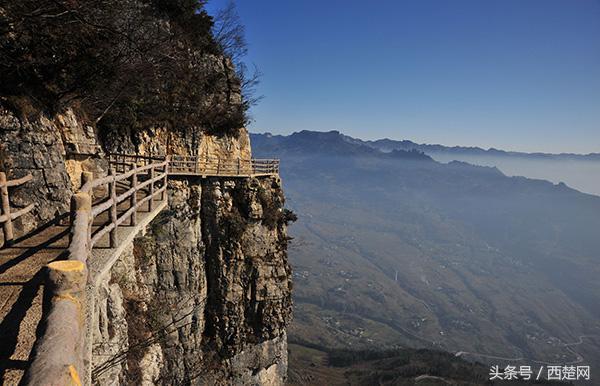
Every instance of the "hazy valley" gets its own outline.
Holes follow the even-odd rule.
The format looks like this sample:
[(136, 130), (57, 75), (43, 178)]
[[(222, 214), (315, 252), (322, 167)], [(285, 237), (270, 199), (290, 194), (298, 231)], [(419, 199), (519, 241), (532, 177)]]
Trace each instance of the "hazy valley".
[(290, 341), (345, 348), (407, 346), (437, 348), (481, 361), (495, 357), (517, 360), (566, 363), (577, 362), (600, 364), (600, 285), (597, 280), (600, 243), (597, 232), (600, 227), (600, 197), (581, 193), (564, 185), (518, 177), (508, 177), (495, 168), (474, 166), (460, 162), (441, 164), (416, 151), (382, 151), (337, 133), (300, 132), (289, 136), (252, 135), (254, 155), (272, 154), (282, 158), (282, 174), (290, 206), (300, 217), (290, 231), (294, 238), (290, 250), (295, 286), (295, 318), (290, 333)]

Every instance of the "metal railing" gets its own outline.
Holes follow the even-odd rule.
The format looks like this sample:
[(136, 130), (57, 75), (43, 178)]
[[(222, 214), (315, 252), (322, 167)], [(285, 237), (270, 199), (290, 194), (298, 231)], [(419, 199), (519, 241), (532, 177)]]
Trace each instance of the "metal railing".
[(29, 212), (33, 209), (35, 205), (31, 204), (26, 207), (12, 212), (10, 205), (10, 200), (8, 188), (24, 184), (32, 179), (32, 175), (30, 174), (21, 178), (13, 180), (7, 180), (6, 173), (4, 172), (0, 172), (0, 190), (2, 214), (0, 216), (0, 223), (2, 224), (4, 240), (4, 245), (9, 245), (14, 239), (14, 231), (12, 221)]

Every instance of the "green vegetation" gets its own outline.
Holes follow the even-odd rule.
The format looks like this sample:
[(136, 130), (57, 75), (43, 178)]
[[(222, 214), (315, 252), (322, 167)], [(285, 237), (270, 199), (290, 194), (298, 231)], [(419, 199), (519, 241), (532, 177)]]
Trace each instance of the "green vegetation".
[(284, 207), (281, 218), (283, 222), (286, 226), (298, 220), (298, 217), (296, 213), (289, 209), (285, 208)]
[(0, 7), (0, 94), (5, 96), (4, 104), (25, 116), (40, 109), (51, 115), (70, 107), (75, 108), (80, 117), (104, 133), (114, 130), (131, 130), (160, 125), (172, 128), (198, 126), (215, 134), (234, 134), (245, 124), (247, 107), (253, 99), (250, 94), (243, 100), (240, 95), (257, 83), (255, 77), (247, 78), (239, 58), (246, 52), (243, 31), (232, 7), (221, 12), (214, 35), (215, 20), (204, 11), (205, 0), (135, 0), (129, 1), (107, 0), (24, 0), (5, 2)]
[(281, 209), (285, 200), (280, 191), (276, 190), (267, 191), (267, 190), (259, 186), (257, 194), (258, 199), (262, 207), (263, 213), (262, 223), (270, 229), (275, 229), (278, 225), (285, 224), (286, 226), (293, 222), (297, 221), (297, 215), (292, 210), (285, 208)]
[(247, 226), (247, 221), (240, 213), (237, 207), (234, 206), (230, 211), (223, 213), (221, 220), (220, 228), (223, 234), (227, 236), (231, 240), (239, 240), (244, 232)]
[(339, 350), (299, 341), (292, 341), (289, 346), (290, 367), (288, 384), (293, 385), (323, 384), (332, 385), (482, 385), (504, 384), (508, 385), (551, 384), (566, 384), (558, 382), (517, 380), (496, 382), (489, 381), (489, 367), (480, 363), (467, 361), (444, 352), (433, 350), (402, 348), (390, 350)]

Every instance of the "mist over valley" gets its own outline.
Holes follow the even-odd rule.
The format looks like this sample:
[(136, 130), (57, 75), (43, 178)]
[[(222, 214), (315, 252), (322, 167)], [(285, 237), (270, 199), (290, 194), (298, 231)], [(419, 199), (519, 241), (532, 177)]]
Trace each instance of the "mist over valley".
[[(435, 154), (431, 157), (417, 149), (383, 149), (336, 132), (302, 132), (288, 136), (252, 135), (255, 156), (276, 155), (282, 159), (282, 176), (290, 206), (300, 218), (291, 229), (290, 259), (294, 269), (295, 293), (295, 318), (290, 331), (290, 341), (344, 348), (375, 347), (422, 347), (439, 349), (484, 362), (494, 357), (528, 362), (597, 363), (600, 356), (600, 287), (598, 283), (600, 241), (596, 235), (600, 225), (600, 197), (582, 193), (568, 186), (542, 180), (508, 176), (493, 166), (478, 166), (456, 161), (441, 163), (443, 156)], [(562, 160), (525, 160), (529, 162), (566, 162)]]

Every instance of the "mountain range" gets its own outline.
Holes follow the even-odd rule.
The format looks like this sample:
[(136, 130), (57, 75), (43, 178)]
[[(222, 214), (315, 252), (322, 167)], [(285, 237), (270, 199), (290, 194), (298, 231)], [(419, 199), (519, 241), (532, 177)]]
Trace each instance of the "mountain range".
[[(349, 136), (341, 135), (345, 140), (352, 143), (363, 144), (385, 152), (396, 150), (405, 150), (409, 151), (413, 150), (420, 151), (427, 154), (432, 153), (450, 153), (455, 155), (505, 157), (516, 157), (533, 159), (554, 160), (579, 160), (600, 161), (600, 153), (576, 154), (578, 153), (561, 153), (527, 152), (507, 151), (494, 148), (484, 149), (480, 147), (450, 146), (446, 146), (438, 144), (421, 144), (408, 140), (394, 140), (386, 138), (377, 140), (361, 140)], [(332, 131), (338, 133), (337, 131)]]
[(440, 162), (462, 161), (476, 165), (496, 167), (508, 176), (523, 176), (551, 181), (556, 183), (563, 182), (583, 192), (600, 195), (600, 153), (579, 154), (569, 153), (556, 154), (535, 152), (531, 153), (500, 150), (494, 148), (484, 149), (479, 147), (447, 146), (432, 144), (420, 144), (407, 140), (399, 140), (383, 139), (371, 141), (366, 141), (342, 135), (345, 140), (352, 143), (368, 146), (384, 152), (389, 152), (397, 150), (418, 151), (425, 153)]
[(505, 175), (496, 167), (474, 165), (457, 161), (440, 164), (418, 147), (396, 146), (406, 141), (363, 141), (335, 132), (301, 132), (288, 135), (252, 134), (253, 152), (256, 157), (279, 157), (289, 206), (298, 214), (299, 220), (291, 228), (290, 258), (294, 269), (295, 318), (289, 333), (291, 342), (341, 348), (369, 348), (420, 347), (447, 351), (464, 358), (486, 362), (517, 364), (580, 363), (600, 365), (600, 237), (600, 197), (582, 193), (564, 184)]

